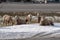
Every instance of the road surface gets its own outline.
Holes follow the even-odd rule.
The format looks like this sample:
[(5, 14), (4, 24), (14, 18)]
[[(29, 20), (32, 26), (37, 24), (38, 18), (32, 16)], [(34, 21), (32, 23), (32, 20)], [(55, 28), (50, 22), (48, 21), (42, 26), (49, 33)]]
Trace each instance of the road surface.
[(60, 3), (58, 3), (52, 4), (54, 3), (46, 4), (34, 4), (24, 3), (26, 4), (22, 3), (1, 3), (0, 6), (0, 11), (6, 12), (10, 12), (15, 11), (13, 12), (18, 12), (23, 11), (21, 12), (25, 11), (29, 12), (28, 11), (41, 12), (60, 12)]

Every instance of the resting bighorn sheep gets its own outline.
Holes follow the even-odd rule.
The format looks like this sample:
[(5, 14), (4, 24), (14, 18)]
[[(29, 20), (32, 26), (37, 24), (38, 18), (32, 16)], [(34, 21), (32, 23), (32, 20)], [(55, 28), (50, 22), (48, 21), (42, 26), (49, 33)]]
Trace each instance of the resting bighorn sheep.
[(41, 16), (40, 25), (47, 26), (48, 25), (52, 25), (53, 27), (54, 24), (52, 20), (49, 20), (47, 19), (43, 16)]

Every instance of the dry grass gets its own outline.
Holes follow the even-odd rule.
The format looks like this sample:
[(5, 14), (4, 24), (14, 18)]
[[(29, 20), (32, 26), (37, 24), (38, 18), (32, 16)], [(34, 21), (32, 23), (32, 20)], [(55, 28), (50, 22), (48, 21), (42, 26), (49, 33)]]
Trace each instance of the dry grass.
[(17, 15), (20, 16), (25, 16), (29, 14), (35, 15), (35, 17), (37, 13), (41, 14), (39, 15), (50, 16), (60, 16), (60, 13), (56, 13), (54, 12), (48, 13), (40, 12), (0, 12), (1, 17), (2, 16), (6, 14), (13, 16)]

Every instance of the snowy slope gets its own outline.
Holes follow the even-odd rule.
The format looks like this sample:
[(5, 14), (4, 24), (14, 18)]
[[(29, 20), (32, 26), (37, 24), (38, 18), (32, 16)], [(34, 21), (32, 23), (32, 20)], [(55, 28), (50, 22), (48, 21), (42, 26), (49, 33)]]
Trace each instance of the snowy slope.
[(38, 36), (38, 37), (42, 38), (53, 37), (60, 37), (60, 23), (55, 23), (54, 26), (41, 26), (38, 24), (29, 24), (17, 25), (4, 27), (0, 27), (0, 39), (18, 39), (29, 38), (33, 37), (33, 38)]

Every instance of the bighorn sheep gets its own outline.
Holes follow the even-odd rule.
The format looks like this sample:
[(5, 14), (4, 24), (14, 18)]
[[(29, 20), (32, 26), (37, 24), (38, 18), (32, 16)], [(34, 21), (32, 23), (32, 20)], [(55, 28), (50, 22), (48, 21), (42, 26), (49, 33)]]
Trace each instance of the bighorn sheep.
[(53, 27), (54, 24), (52, 20), (49, 20), (47, 19), (43, 16), (41, 16), (40, 25), (47, 26), (48, 25), (52, 25)]
[(26, 24), (26, 21), (25, 20), (20, 18), (19, 16), (15, 16), (15, 19), (17, 23), (17, 25), (24, 24)]
[(32, 15), (30, 13), (26, 18), (26, 23), (29, 23), (27, 24), (31, 23), (32, 17)]
[(8, 25), (14, 25), (15, 23), (15, 22), (12, 18), (12, 16), (8, 15), (4, 15), (3, 18), (3, 24), (7, 26)]

